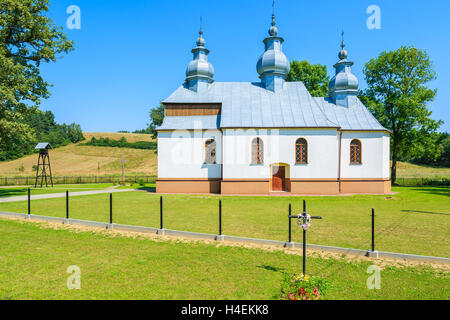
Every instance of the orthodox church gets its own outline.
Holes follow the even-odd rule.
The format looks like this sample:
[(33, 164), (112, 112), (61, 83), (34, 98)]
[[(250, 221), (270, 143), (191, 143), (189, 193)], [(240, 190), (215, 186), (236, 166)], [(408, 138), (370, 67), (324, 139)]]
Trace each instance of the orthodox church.
[(162, 102), (165, 107), (165, 118), (158, 130), (158, 176), (156, 187), (158, 193), (280, 194), (297, 194), (388, 193), (391, 189), (389, 174), (390, 144), (390, 132), (379, 123), (358, 98), (358, 80), (351, 70), (353, 63), (349, 59), (344, 43), (338, 55), (339, 60), (334, 66), (336, 72), (329, 85), (330, 97), (312, 97), (302, 82), (287, 82), (286, 78), (290, 70), (290, 64), (282, 49), (284, 39), (279, 36), (273, 15), (268, 37), (264, 39), (265, 51), (258, 60), (256, 66), (260, 82), (214, 82), (214, 67), (208, 60), (209, 51), (206, 47), (201, 28), (193, 53), (193, 60), (188, 64), (185, 83)]

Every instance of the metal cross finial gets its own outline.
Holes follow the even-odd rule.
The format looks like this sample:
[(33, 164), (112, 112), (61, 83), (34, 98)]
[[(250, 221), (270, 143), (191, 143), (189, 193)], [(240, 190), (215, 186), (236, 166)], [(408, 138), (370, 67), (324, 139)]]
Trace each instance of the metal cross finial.
[(276, 25), (275, 24), (275, 16), (274, 12), (275, 8), (275, 0), (273, 0), (272, 5), (272, 26)]
[(199, 30), (200, 37), (203, 33), (202, 28), (202, 15), (200, 18), (200, 32)]
[(345, 46), (344, 39), (344, 30), (342, 30), (342, 35), (341, 33), (342, 37), (341, 47), (343, 50)]

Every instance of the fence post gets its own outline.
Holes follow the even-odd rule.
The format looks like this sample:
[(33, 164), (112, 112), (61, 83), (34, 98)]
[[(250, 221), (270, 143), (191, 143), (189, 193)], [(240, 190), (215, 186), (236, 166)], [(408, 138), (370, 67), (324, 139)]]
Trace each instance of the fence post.
[(31, 214), (31, 191), (29, 187), (28, 189), (28, 214), (29, 218)]
[(68, 221), (69, 217), (69, 192), (70, 191), (66, 190), (66, 218)]
[(371, 221), (372, 219), (371, 228), (371, 250), (368, 251), (366, 255), (369, 257), (378, 258), (378, 251), (375, 251), (375, 210), (376, 209), (372, 208)]
[(291, 231), (291, 204), (289, 203), (288, 220), (289, 223), (287, 224), (289, 225), (288, 230), (289, 230), (288, 241), (290, 243), (292, 242)]
[(114, 223), (113, 222), (113, 206), (112, 197), (112, 193), (110, 193), (110, 224)]
[(372, 252), (376, 251), (375, 250), (375, 234), (374, 230), (375, 222), (375, 212), (373, 207), (372, 210)]
[(223, 201), (219, 200), (219, 236), (223, 235), (222, 234), (222, 202)]
[(222, 234), (222, 201), (223, 200), (219, 199), (219, 233), (215, 238), (215, 240), (219, 241), (223, 241), (224, 240), (224, 236)]
[(163, 235), (165, 234), (163, 223), (163, 198), (164, 197), (160, 196), (160, 228), (157, 233)]

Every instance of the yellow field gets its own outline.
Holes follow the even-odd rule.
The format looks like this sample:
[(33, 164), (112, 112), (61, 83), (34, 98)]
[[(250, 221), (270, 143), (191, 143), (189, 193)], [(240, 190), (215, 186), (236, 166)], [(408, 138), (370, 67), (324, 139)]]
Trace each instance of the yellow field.
[[(127, 148), (100, 147), (90, 146), (83, 146), (79, 144), (65, 146), (50, 151), (50, 157), (53, 176), (60, 176), (83, 175), (100, 175), (122, 173), (122, 154), (125, 159), (125, 173), (131, 175), (157, 175), (157, 156), (154, 150), (143, 150)], [(4, 162), (0, 162), (0, 176), (29, 176), (35, 174), (31, 167), (37, 163), (37, 154), (33, 154), (16, 160)], [(126, 138), (128, 142), (145, 141), (152, 141), (151, 135), (140, 134), (118, 133), (83, 133), (86, 139), (83, 143), (94, 137), (98, 138), (103, 137), (117, 140), (122, 137)], [(25, 169), (23, 173), (17, 169), (23, 165)]]
[(397, 177), (408, 178), (435, 178), (450, 177), (450, 168), (443, 168), (435, 167), (420, 165), (413, 164), (406, 162), (398, 162), (397, 167)]
[[(154, 150), (144, 150), (125, 148), (83, 146), (76, 144), (54, 149), (50, 153), (53, 175), (57, 176), (121, 174), (121, 163), (122, 155), (124, 155), (126, 161), (125, 166), (127, 175), (157, 175), (157, 156)], [(403, 162), (399, 162), (397, 176), (401, 178), (433, 178), (450, 177), (450, 168), (437, 168), (412, 164)], [(32, 166), (37, 164), (37, 153), (17, 160), (4, 162), (0, 162), (0, 176), (32, 176), (35, 172), (32, 171)], [(86, 132), (84, 135), (87, 142), (93, 137), (100, 138), (107, 138), (118, 140), (124, 136), (128, 142), (145, 141), (153, 141), (151, 135), (143, 134), (121, 133), (96, 133)], [(23, 165), (26, 171), (22, 172), (18, 170)]]

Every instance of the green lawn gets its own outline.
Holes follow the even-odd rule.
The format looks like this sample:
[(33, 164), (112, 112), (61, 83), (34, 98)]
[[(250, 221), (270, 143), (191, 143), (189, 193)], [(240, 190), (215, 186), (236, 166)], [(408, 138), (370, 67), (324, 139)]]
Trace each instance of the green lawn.
[[(52, 187), (30, 187), (32, 195), (46, 194), (53, 193), (61, 193), (67, 190), (70, 192), (85, 191), (104, 189), (113, 185), (114, 184), (105, 183), (103, 184), (77, 184), (59, 185), (55, 185)], [(0, 187), (0, 198), (3, 197), (20, 196), (27, 195), (28, 187)]]
[[(297, 273), (301, 267), (301, 257), (278, 251), (274, 252), (237, 247), (218, 246), (200, 243), (186, 243), (171, 241), (156, 241), (140, 238), (136, 239), (109, 235), (105, 232), (101, 234), (50, 229), (33, 223), (0, 219), (0, 299), (215, 299), (279, 299), (280, 283), (285, 274)], [(326, 259), (310, 256), (308, 260), (308, 272), (328, 279), (332, 284), (324, 299), (450, 299), (450, 281), (448, 272), (434, 270), (424, 267), (385, 267), (381, 272), (381, 290), (370, 290), (365, 286), (369, 275), (365, 272), (372, 261), (358, 262), (346, 262), (341, 259)], [(68, 290), (65, 284), (69, 275), (66, 271), (70, 265), (77, 265), (81, 271), (81, 290)]]
[[(322, 216), (323, 220), (314, 220), (308, 234), (308, 243), (363, 249), (369, 249), (371, 241), (371, 208), (376, 208), (376, 250), (450, 257), (450, 187), (397, 187), (392, 190), (399, 193), (395, 195), (369, 195), (314, 197), (305, 197), (309, 214)], [(230, 235), (288, 241), (288, 204), (293, 203), (293, 213), (298, 213), (301, 208), (302, 197), (267, 197), (184, 195), (164, 195), (164, 227), (170, 229), (217, 234), (218, 230), (218, 200), (223, 199), (223, 234)], [(159, 227), (159, 195), (146, 191), (119, 193), (113, 194), (113, 219), (116, 223), (155, 227)], [(70, 202), (70, 218), (109, 222), (109, 194), (101, 194), (81, 197), (71, 197)], [(33, 214), (63, 217), (65, 213), (65, 198), (32, 201), (31, 208)], [(27, 202), (17, 203), (0, 203), (0, 211), (27, 213)], [(293, 219), (293, 241), (301, 242), (300, 230)]]

